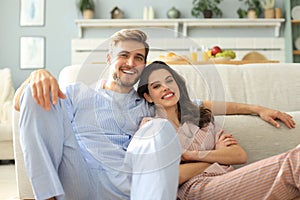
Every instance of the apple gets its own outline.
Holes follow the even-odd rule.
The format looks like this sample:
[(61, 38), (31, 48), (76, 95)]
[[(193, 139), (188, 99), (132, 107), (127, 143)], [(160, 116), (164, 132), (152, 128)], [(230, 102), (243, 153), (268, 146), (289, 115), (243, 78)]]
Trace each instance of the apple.
[(211, 54), (213, 55), (217, 55), (215, 54), (222, 52), (222, 49), (218, 46), (214, 46), (211, 50)]

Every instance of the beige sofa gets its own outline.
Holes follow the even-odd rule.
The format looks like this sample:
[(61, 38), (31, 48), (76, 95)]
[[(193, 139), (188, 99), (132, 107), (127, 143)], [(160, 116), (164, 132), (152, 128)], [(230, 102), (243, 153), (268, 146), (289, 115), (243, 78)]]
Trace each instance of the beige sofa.
[(11, 72), (9, 68), (2, 68), (4, 69), (0, 69), (0, 160), (14, 160), (13, 144), (12, 123), (12, 102), (15, 90), (14, 89), (12, 81)]
[[(283, 63), (275, 64), (266, 63), (264, 64), (230, 65), (215, 65), (202, 66), (174, 65), (173, 67), (181, 73), (186, 78), (188, 87), (192, 98), (222, 100), (262, 105), (288, 112), (293, 116), (298, 126), (294, 129), (289, 129), (284, 126), (278, 129), (263, 121), (257, 116), (240, 116), (235, 115), (229, 116), (218, 116), (217, 121), (229, 132), (233, 133), (240, 143), (247, 151), (249, 163), (283, 152), (295, 147), (300, 141), (300, 83), (299, 79), (300, 75), (300, 64), (287, 64)], [(107, 75), (107, 71), (103, 73), (102, 68), (96, 65), (82, 67), (78, 66), (69, 66), (64, 68), (61, 72), (59, 78), (62, 87), (71, 82), (78, 80), (85, 82), (93, 87), (93, 82), (101, 76)], [(24, 169), (24, 163), (19, 143), (18, 112), (14, 112), (14, 144), (16, 159), (16, 164), (17, 180), (20, 198), (25, 199), (33, 198), (31, 187)]]

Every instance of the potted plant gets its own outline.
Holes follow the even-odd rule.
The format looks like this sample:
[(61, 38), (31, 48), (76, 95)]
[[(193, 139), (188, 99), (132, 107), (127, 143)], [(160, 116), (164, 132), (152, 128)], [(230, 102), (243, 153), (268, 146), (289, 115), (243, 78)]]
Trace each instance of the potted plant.
[(94, 15), (94, 13), (95, 5), (93, 0), (80, 0), (78, 4), (78, 7), (80, 11), (81, 12), (84, 19), (92, 19)]
[(274, 11), (275, 1), (273, 0), (264, 0), (266, 1), (261, 0), (261, 5), (264, 9), (264, 17), (267, 18), (274, 18), (275, 16), (275, 9)]
[(248, 7), (247, 10), (240, 8), (237, 11), (239, 18), (243, 18), (247, 16), (249, 17), (247, 18), (255, 18), (259, 17), (262, 11), (262, 9), (260, 5), (260, 0), (240, 0), (238, 1), (243, 1), (246, 6)]
[(203, 14), (204, 18), (212, 18), (213, 14), (214, 14), (221, 17), (223, 13), (222, 12), (218, 5), (222, 0), (193, 0), (193, 6), (191, 14), (195, 17), (198, 18)]

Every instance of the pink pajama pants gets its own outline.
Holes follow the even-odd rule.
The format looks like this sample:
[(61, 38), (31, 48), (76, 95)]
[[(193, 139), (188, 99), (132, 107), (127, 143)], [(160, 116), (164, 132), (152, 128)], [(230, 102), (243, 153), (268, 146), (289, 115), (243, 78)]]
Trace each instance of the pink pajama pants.
[(178, 193), (178, 199), (186, 199), (221, 200), (225, 199), (236, 200), (261, 200), (266, 199), (271, 200), (275, 199), (282, 200), (294, 199), (296, 197), (300, 196), (300, 145), (298, 147), (285, 153), (262, 160), (219, 176), (208, 176), (204, 174), (201, 174), (192, 178), (180, 187)]

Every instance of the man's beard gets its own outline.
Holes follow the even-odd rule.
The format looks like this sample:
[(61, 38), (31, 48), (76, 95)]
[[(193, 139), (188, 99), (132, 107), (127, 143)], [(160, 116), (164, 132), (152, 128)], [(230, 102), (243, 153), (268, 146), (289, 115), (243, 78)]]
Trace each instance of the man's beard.
[(115, 71), (113, 74), (113, 78), (119, 86), (128, 87), (133, 87), (138, 80), (138, 78), (137, 78), (133, 81), (128, 82), (126, 81), (122, 81), (120, 77)]

